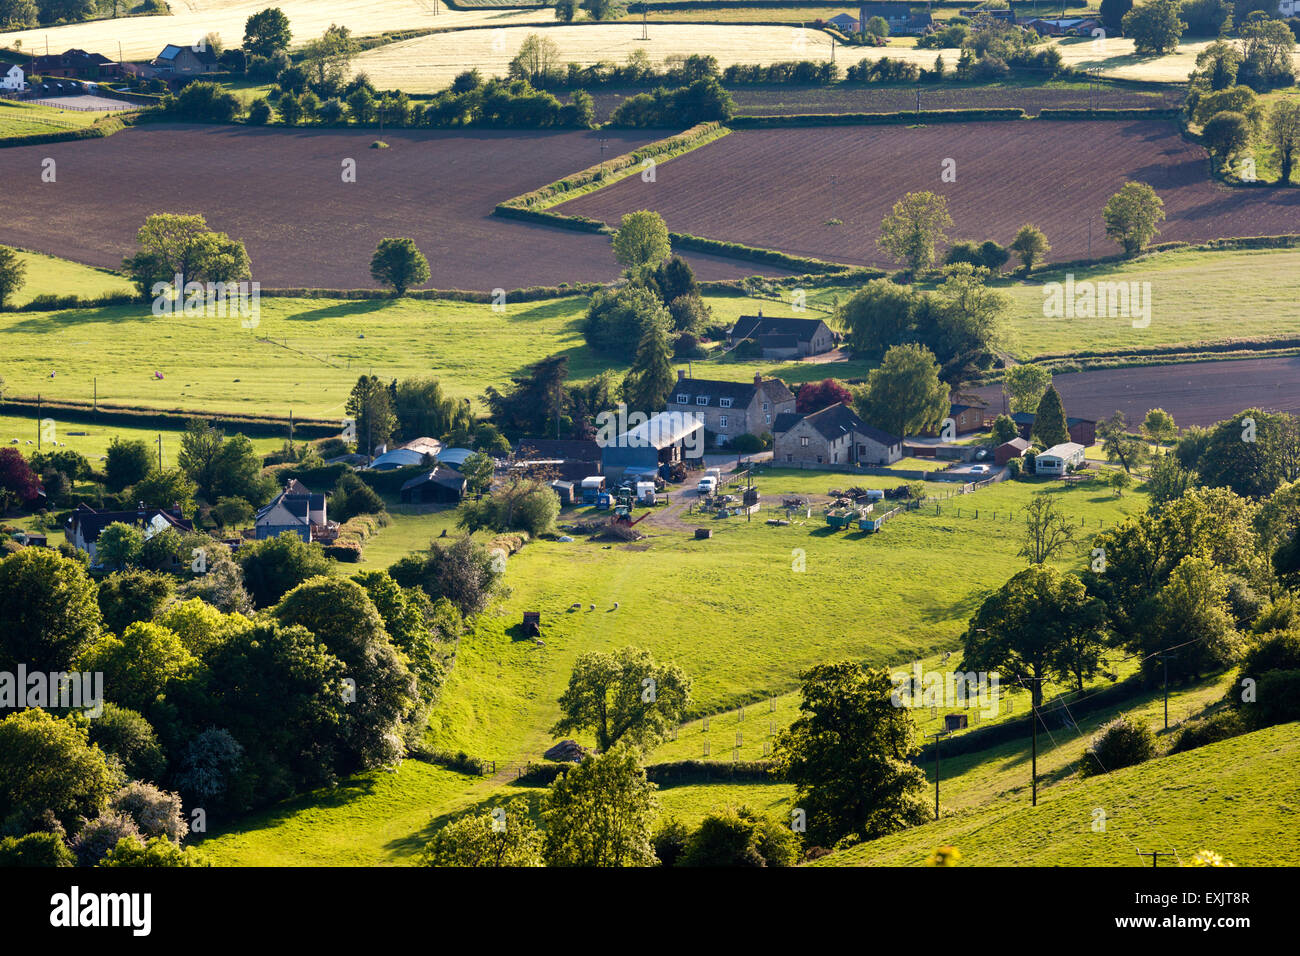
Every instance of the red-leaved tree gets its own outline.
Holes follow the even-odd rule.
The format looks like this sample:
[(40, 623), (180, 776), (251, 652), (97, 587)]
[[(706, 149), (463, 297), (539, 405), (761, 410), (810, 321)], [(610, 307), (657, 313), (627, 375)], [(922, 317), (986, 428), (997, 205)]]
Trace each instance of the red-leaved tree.
[(804, 384), (799, 390), (796, 396), (796, 411), (802, 414), (810, 414), (840, 402), (851, 405), (852, 397), (850, 391), (839, 381), (829, 378), (820, 382)]
[(2, 448), (0, 452), (0, 514), (16, 503), (24, 503), (35, 499), (41, 490), (41, 485), (37, 476), (21, 453), (16, 448)]

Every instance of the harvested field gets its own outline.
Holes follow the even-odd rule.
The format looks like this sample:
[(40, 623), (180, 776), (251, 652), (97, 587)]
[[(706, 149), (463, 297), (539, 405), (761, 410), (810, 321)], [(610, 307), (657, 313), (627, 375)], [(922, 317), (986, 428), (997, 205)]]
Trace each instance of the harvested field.
[[(152, 60), (167, 43), (191, 43), (214, 31), (220, 35), (227, 47), (239, 46), (247, 17), (269, 5), (261, 0), (171, 0), (172, 15), (121, 18), (0, 33), (0, 46), (11, 47), (20, 39), (24, 50), (44, 49), (47, 36), (51, 51), (76, 47), (119, 59), (118, 42), (122, 43), (122, 58)], [(454, 11), (435, 0), (384, 0), (383, 4), (362, 0), (285, 0), (276, 4), (290, 20), (294, 47), (322, 34), (333, 23), (349, 27), (355, 36), (372, 35), (391, 30), (542, 21), (554, 21), (552, 10), (490, 10)]]
[[(1097, 420), (1122, 410), (1131, 423), (1140, 422), (1148, 410), (1159, 406), (1172, 414), (1180, 427), (1191, 425), (1207, 426), (1251, 407), (1300, 414), (1300, 357), (1290, 357), (1207, 362), (1089, 371), (1054, 376), (1053, 382), (1069, 415)], [(973, 390), (995, 409), (1002, 408), (1001, 386), (988, 386)]]
[[(881, 220), (895, 201), (911, 190), (932, 190), (946, 195), (955, 225), (950, 238), (1010, 242), (1021, 225), (1032, 221), (1044, 230), (1052, 246), (1049, 260), (1064, 261), (1090, 256), (1094, 257), (1119, 253), (1120, 247), (1105, 236), (1101, 215), (1105, 202), (1127, 179), (1146, 181), (1163, 197), (1167, 218), (1158, 239), (1198, 241), (1222, 237), (1291, 233), (1300, 229), (1300, 190), (1231, 189), (1210, 181), (1205, 150), (1181, 137), (1173, 124), (1147, 121), (1099, 122), (1020, 121), (905, 127), (829, 127), (740, 131), (661, 166), (655, 184), (634, 177), (556, 207), (560, 212), (614, 221), (625, 212), (643, 208), (659, 210), (672, 230), (861, 265), (892, 266), (876, 245)], [(956, 182), (940, 182), (942, 162), (955, 160)]]
[[(763, 116), (808, 113), (881, 113), (916, 109), (919, 88), (922, 109), (1022, 108), (1032, 116), (1044, 108), (1087, 108), (1108, 109), (1159, 108), (1176, 103), (1173, 95), (1114, 87), (1101, 87), (1090, 97), (1086, 84), (1039, 87), (1009, 85), (967, 86), (880, 87), (839, 84), (831, 86), (736, 86), (729, 89), (739, 114)], [(611, 89), (592, 92), (597, 114), (602, 121), (607, 119), (622, 101), (645, 89)]]
[[(385, 131), (386, 150), (372, 150), (375, 131), (261, 129), (172, 125), (135, 128), (105, 139), (0, 150), (0, 181), (20, 181), (47, 156), (57, 160), (58, 187), (29, 191), (0, 225), (0, 242), (114, 269), (133, 250), (135, 233), (148, 215), (160, 212), (201, 212), (214, 227), (246, 242), (256, 278), (264, 288), (374, 288), (368, 261), (381, 237), (411, 236), (430, 261), (433, 287), (484, 290), (614, 279), (619, 272), (607, 238), (490, 217), (496, 203), (599, 161), (602, 139), (616, 156), (655, 137), (651, 132)], [(721, 279), (775, 271), (752, 264), (696, 255), (690, 257), (701, 278)], [(357, 160), (356, 183), (342, 183), (341, 164), (346, 157)]]
[[(641, 26), (634, 23), (590, 23), (547, 27), (540, 33), (558, 45), (560, 62), (588, 65), (601, 61), (624, 62), (631, 52), (641, 48), (657, 66), (669, 55), (691, 53), (716, 56), (721, 68), (737, 63), (768, 63), (798, 59), (829, 59), (831, 43), (829, 33), (787, 26), (731, 26), (700, 24), (657, 24), (648, 41), (641, 39)], [(354, 69), (367, 74), (378, 88), (399, 88), (412, 93), (437, 91), (448, 86), (457, 74), (474, 66), (486, 76), (504, 76), (525, 38), (536, 30), (530, 27), (508, 26), (502, 29), (477, 29), (425, 36), (387, 45), (366, 52), (355, 58)], [(551, 10), (543, 14), (554, 22)]]

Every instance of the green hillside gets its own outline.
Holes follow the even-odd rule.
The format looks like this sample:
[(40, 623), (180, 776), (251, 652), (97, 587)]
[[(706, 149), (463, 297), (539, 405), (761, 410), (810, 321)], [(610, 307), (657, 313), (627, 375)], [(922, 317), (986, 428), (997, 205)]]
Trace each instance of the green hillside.
[[(1300, 809), (1300, 778), (1294, 770), (1300, 761), (1300, 725), (1290, 723), (1046, 791), (1035, 808), (1022, 799), (973, 810), (830, 855), (815, 865), (860, 866), (919, 865), (939, 845), (954, 845), (961, 851), (963, 864), (982, 866), (1097, 866), (1140, 865), (1139, 851), (1173, 851), (1182, 862), (1203, 848), (1212, 850), (1238, 865), (1295, 865), (1294, 817)], [(1094, 810), (1105, 810), (1105, 832), (1093, 832)]]

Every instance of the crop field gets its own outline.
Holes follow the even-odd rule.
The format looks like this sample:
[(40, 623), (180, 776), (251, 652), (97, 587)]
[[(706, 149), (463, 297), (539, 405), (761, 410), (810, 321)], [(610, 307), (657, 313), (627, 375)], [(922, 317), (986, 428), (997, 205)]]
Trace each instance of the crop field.
[[(161, 212), (205, 213), (210, 226), (246, 242), (255, 278), (265, 288), (374, 288), (368, 262), (380, 238), (411, 236), (430, 261), (433, 287), (483, 290), (614, 279), (619, 271), (607, 238), (490, 217), (495, 203), (600, 161), (602, 141), (615, 156), (657, 137), (647, 132), (384, 131), (390, 149), (370, 149), (377, 132), (344, 130), (287, 131), (230, 127), (173, 126), (137, 128), (93, 141), (10, 148), (0, 151), (0, 179), (17, 179), (49, 156), (58, 162), (58, 184), (30, 192), (0, 225), (0, 241), (114, 269), (133, 249), (135, 233), (148, 215)], [(774, 270), (707, 256), (690, 257), (701, 278), (731, 278)], [(343, 182), (343, 163), (355, 159), (356, 182)], [(75, 218), (59, 213), (76, 207)]]
[[(1149, 183), (1163, 199), (1166, 216), (1160, 239), (1195, 241), (1227, 236), (1293, 233), (1300, 222), (1300, 190), (1232, 189), (1211, 182), (1205, 150), (1183, 139), (1172, 124), (1153, 122), (1075, 122), (1039, 120), (904, 127), (830, 127), (739, 131), (662, 165), (653, 184), (634, 177), (556, 207), (557, 211), (615, 222), (625, 212), (646, 207), (660, 212), (672, 230), (860, 265), (893, 265), (876, 245), (881, 219), (905, 192), (926, 189), (946, 195), (955, 225), (951, 236), (1009, 242), (1022, 224), (1034, 222), (1048, 235), (1054, 261), (1115, 254), (1120, 248), (1105, 236), (1101, 213), (1107, 199), (1130, 178)], [(940, 181), (946, 159), (955, 161), (955, 182)]]
[[(1201, 849), (1213, 850), (1239, 866), (1294, 865), (1294, 844), (1278, 838), (1300, 797), (1300, 779), (1291, 771), (1300, 755), (1300, 736), (1293, 722), (1041, 792), (1039, 806), (1029, 807), (1024, 797), (946, 818), (826, 857), (818, 865), (918, 865), (936, 846), (955, 845), (961, 850), (963, 866), (1088, 866), (1143, 865), (1137, 851), (1174, 851), (1183, 862)], [(1107, 809), (1107, 828), (1099, 833), (1090, 825), (1097, 806)]]
[[(1098, 419), (1122, 410), (1131, 421), (1140, 421), (1151, 408), (1160, 407), (1171, 413), (1180, 426), (1214, 424), (1250, 407), (1300, 414), (1300, 355), (1227, 361), (1215, 361), (1097, 370), (1055, 375), (1054, 382), (1070, 415)], [(1000, 386), (986, 386), (972, 391), (1000, 408), (1001, 400)]]
[[(715, 56), (721, 68), (737, 63), (768, 63), (796, 59), (829, 59), (831, 42), (829, 34), (813, 30), (782, 26), (723, 26), (703, 24), (664, 24), (651, 31), (649, 40), (642, 40), (640, 24), (626, 23), (552, 26), (541, 32), (559, 46), (561, 63), (574, 62), (587, 65), (602, 61), (623, 62), (632, 51), (642, 49), (656, 65), (672, 54), (692, 53)], [(479, 29), (426, 36), (378, 47), (356, 57), (355, 70), (366, 72), (378, 88), (399, 88), (413, 93), (435, 91), (447, 87), (457, 74), (473, 66), (485, 75), (505, 76), (509, 63), (532, 28), (508, 26), (497, 29)]]
[[(0, 46), (10, 46), (21, 40), (24, 49), (43, 49), (47, 36), (51, 49), (81, 48), (118, 59), (120, 42), (122, 58), (152, 60), (169, 43), (192, 43), (215, 31), (229, 48), (240, 44), (247, 18), (267, 6), (262, 0), (171, 0), (172, 15), (123, 18), (0, 33)], [(551, 10), (508, 10), (454, 11), (436, 0), (385, 0), (380, 5), (366, 0), (286, 0), (276, 5), (289, 17), (295, 46), (320, 35), (332, 24), (348, 26), (357, 37), (394, 30), (554, 20)]]
[[(919, 94), (922, 109), (1021, 108), (1033, 116), (1044, 108), (1158, 108), (1166, 105), (1167, 93), (1102, 86), (1090, 94), (1087, 83), (1073, 83), (1033, 86), (1004, 83), (974, 86), (944, 85), (917, 87), (862, 86), (840, 83), (831, 86), (741, 85), (728, 88), (740, 114), (760, 116), (817, 113), (897, 112), (916, 109)], [(598, 117), (606, 120), (623, 100), (645, 90), (639, 89), (605, 89), (592, 91)]]
[[(1146, 508), (1146, 495), (1132, 492), (1119, 499), (1100, 489), (1007, 482), (962, 498), (960, 515), (945, 502), (938, 515), (924, 509), (895, 519), (880, 536), (828, 531), (817, 512), (809, 523), (776, 529), (760, 522), (700, 518), (715, 534), (704, 542), (646, 520), (647, 540), (613, 547), (580, 538), (574, 542), (536, 541), (509, 560), (505, 577), (512, 594), (461, 640), (456, 661), (430, 725), (433, 745), (498, 761), (498, 779), (467, 778), (409, 761), (395, 774), (361, 775), (339, 791), (295, 802), (243, 821), (235, 832), (219, 832), (203, 844), (219, 863), (409, 862), (434, 816), (510, 794), (511, 768), (536, 758), (553, 740), (547, 729), (558, 715), (556, 700), (579, 653), (635, 643), (682, 666), (694, 680), (694, 713), (709, 713), (793, 690), (798, 672), (815, 661), (847, 657), (892, 666), (952, 648), (982, 596), (1024, 565), (1016, 555), (1023, 526), (1006, 516), (1039, 494), (1056, 497), (1063, 511), (1094, 529)], [(756, 480), (765, 502), (792, 491), (822, 494), (849, 476), (770, 470)], [(519, 639), (516, 632), (522, 610), (542, 611), (544, 647)], [(690, 814), (706, 811), (720, 796), (703, 788), (680, 804)], [(750, 710), (755, 734), (766, 728), (764, 703)], [(806, 571), (792, 571), (793, 548), (806, 550)], [(303, 837), (320, 830), (330, 856)], [(446, 518), (433, 514), (409, 522), (427, 521), (431, 532)], [(1082, 568), (1082, 554), (1067, 556), (1062, 566)], [(862, 483), (882, 487), (893, 480), (867, 478)], [(346, 848), (334, 843), (350, 830), (353, 838)], [(891, 588), (870, 587), (872, 580), (893, 580)], [(761, 628), (736, 624), (762, 617)], [(763, 790), (775, 802), (789, 793)], [(576, 600), (584, 603), (583, 611), (567, 611)], [(735, 730), (724, 721), (719, 738)]]

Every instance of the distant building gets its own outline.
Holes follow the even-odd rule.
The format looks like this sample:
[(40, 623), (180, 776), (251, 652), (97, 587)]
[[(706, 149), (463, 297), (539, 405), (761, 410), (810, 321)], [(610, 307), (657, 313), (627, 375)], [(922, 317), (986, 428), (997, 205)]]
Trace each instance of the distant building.
[(1101, 22), (1094, 18), (1034, 18), (1022, 22), (1025, 28), (1034, 30), (1041, 36), (1082, 36), (1089, 37), (1093, 35), (1093, 30), (1102, 28)]
[(886, 21), (891, 34), (917, 33), (926, 31), (932, 23), (931, 13), (913, 14), (910, 3), (900, 2), (877, 2), (862, 4), (859, 9), (859, 29), (865, 32), (868, 21), (874, 17), (880, 17)]
[(677, 383), (668, 395), (667, 410), (671, 413), (691, 413), (702, 419), (706, 429), (714, 435), (716, 444), (724, 447), (741, 434), (761, 435), (772, 432), (774, 423), (778, 415), (795, 411), (796, 398), (789, 388), (779, 379), (763, 379), (757, 372), (752, 383), (687, 378), (679, 369)]
[(214, 72), (219, 69), (218, 58), (207, 45), (197, 50), (192, 46), (181, 46), (169, 43), (152, 62), (152, 66), (160, 73), (178, 75), (193, 75)]
[(861, 29), (860, 25), (861, 21), (847, 14), (842, 13), (835, 16), (826, 21), (827, 25), (831, 26), (843, 33), (848, 34), (858, 33)]
[(99, 80), (105, 68), (113, 65), (113, 61), (101, 54), (88, 52), (74, 47), (59, 54), (50, 54), (33, 57), (27, 68), (27, 74), (46, 77), (76, 78), (90, 80)]
[(1029, 440), (1017, 437), (996, 447), (994, 451), (994, 459), (996, 464), (1000, 466), (1007, 464), (1012, 459), (1022, 457), (1030, 446)]
[(761, 312), (756, 316), (740, 316), (728, 335), (728, 343), (733, 346), (747, 339), (753, 339), (759, 347), (763, 358), (776, 359), (796, 359), (831, 351), (835, 345), (835, 334), (821, 319), (801, 318), (764, 317)]
[(312, 492), (298, 480), (293, 479), (286, 485), (285, 490), (257, 513), (255, 520), (255, 533), (258, 540), (275, 537), (287, 531), (297, 534), (308, 544), (330, 529), (326, 512), (327, 504), (325, 495)]
[(19, 64), (0, 61), (0, 89), (15, 92), (23, 90), (26, 86), (23, 68)]
[[(969, 434), (984, 430), (985, 412), (985, 406), (981, 405), (954, 404), (950, 405), (949, 417), (955, 422), (955, 435)], [(940, 429), (928, 429), (922, 434), (933, 437), (940, 434)]]
[(192, 523), (184, 518), (178, 505), (171, 509), (145, 508), (142, 504), (134, 511), (100, 512), (82, 503), (74, 510), (64, 528), (65, 536), (73, 546), (89, 554), (92, 565), (97, 563), (97, 543), (104, 528), (113, 523), (122, 523), (143, 529), (148, 536), (168, 527), (187, 532), (194, 530)]
[(903, 457), (903, 443), (901, 438), (868, 425), (843, 403), (836, 404), (809, 415), (787, 414), (780, 416), (774, 427), (774, 464), (789, 463), (822, 464), (860, 464), (878, 466), (892, 464)]

